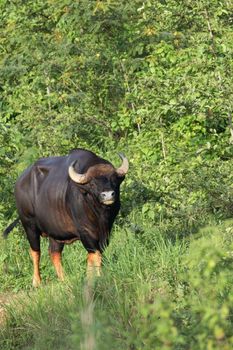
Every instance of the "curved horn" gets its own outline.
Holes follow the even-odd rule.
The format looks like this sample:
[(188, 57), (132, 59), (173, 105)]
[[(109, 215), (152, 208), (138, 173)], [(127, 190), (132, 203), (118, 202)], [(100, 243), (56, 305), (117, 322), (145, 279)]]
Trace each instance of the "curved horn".
[(122, 163), (120, 167), (116, 169), (117, 174), (120, 176), (124, 176), (128, 171), (129, 167), (129, 163), (127, 158), (121, 153), (119, 153), (120, 158), (122, 159)]
[(74, 165), (76, 161), (74, 161), (69, 167), (68, 172), (71, 179), (75, 182), (79, 184), (84, 184), (88, 182), (88, 180), (87, 173), (83, 174), (80, 174), (75, 171), (74, 166)]

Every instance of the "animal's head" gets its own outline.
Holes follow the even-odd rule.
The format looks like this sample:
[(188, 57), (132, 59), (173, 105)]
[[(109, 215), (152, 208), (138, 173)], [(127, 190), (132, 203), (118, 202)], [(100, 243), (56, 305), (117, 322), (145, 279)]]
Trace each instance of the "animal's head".
[(79, 185), (83, 186), (87, 190), (93, 194), (98, 199), (101, 204), (108, 205), (112, 205), (115, 201), (119, 199), (119, 187), (125, 176), (128, 171), (129, 165), (127, 158), (123, 154), (119, 154), (122, 160), (122, 164), (119, 168), (115, 168), (112, 164), (108, 163), (103, 163), (94, 165), (89, 168), (86, 173), (82, 174), (77, 173), (74, 168), (75, 161), (69, 167), (69, 176), (73, 181)]

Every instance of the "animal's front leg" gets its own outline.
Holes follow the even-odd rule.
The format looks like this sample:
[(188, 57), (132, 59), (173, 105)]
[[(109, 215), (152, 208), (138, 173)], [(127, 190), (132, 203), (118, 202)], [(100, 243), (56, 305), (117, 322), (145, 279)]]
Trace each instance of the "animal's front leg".
[(101, 266), (102, 256), (100, 252), (100, 251), (96, 250), (98, 251), (88, 253), (87, 262), (87, 277), (90, 278), (97, 276), (100, 276), (101, 272)]
[(62, 251), (64, 247), (64, 245), (63, 243), (59, 243), (54, 240), (51, 238), (49, 238), (49, 253), (53, 264), (57, 274), (58, 278), (62, 281), (64, 280), (64, 274), (62, 266)]
[(50, 252), (50, 256), (55, 269), (58, 277), (61, 281), (64, 281), (64, 275), (63, 268), (61, 263), (62, 259), (62, 255), (61, 252)]
[(84, 246), (88, 253), (87, 260), (87, 277), (88, 279), (96, 276), (100, 276), (101, 272), (101, 266), (102, 256), (100, 250), (99, 240), (95, 238), (94, 239), (95, 235), (94, 234), (90, 235), (89, 232), (82, 231), (80, 235), (80, 238)]

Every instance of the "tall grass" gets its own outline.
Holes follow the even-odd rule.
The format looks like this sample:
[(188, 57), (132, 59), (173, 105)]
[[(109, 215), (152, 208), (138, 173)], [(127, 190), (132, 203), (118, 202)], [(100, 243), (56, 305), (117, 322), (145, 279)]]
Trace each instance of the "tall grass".
[[(115, 227), (111, 243), (105, 254), (102, 276), (96, 280), (94, 285), (87, 287), (85, 281), (86, 253), (80, 244), (74, 244), (66, 248), (64, 255), (64, 265), (67, 277), (65, 283), (58, 283), (46, 253), (46, 244), (43, 245), (42, 275), (45, 281), (41, 288), (34, 290), (28, 287), (31, 282), (31, 262), (25, 251), (26, 243), (22, 243), (22, 260), (17, 258), (13, 248), (17, 241), (12, 236), (7, 244), (10, 250), (4, 253), (7, 257), (1, 265), (7, 267), (10, 272), (0, 278), (8, 280), (19, 293), (12, 296), (12, 302), (6, 308), (7, 320), (1, 327), (0, 349), (26, 349), (31, 350), (56, 349), (107, 350), (111, 349), (140, 350), (168, 349), (181, 350), (232, 349), (233, 343), (232, 323), (233, 279), (232, 275), (233, 249), (232, 237), (233, 229), (233, 221), (227, 221), (221, 225), (201, 229), (193, 238), (170, 240), (157, 229), (147, 225), (147, 239), (141, 234), (135, 233), (129, 226)], [(9, 267), (17, 262), (18, 265), (12, 273)], [(15, 270), (19, 275), (19, 279), (11, 277), (16, 275)], [(6, 290), (6, 281), (1, 290)], [(18, 237), (19, 233), (13, 235)], [(21, 268), (24, 272), (20, 273)]]

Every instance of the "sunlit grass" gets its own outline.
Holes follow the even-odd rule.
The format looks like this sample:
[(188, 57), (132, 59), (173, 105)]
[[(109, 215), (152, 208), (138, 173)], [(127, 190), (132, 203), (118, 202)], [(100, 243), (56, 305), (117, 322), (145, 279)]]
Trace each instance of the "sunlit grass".
[[(17, 243), (12, 236), (7, 243), (11, 256), (6, 258), (8, 265), (15, 267), (16, 271), (25, 270), (18, 280), (11, 277), (11, 271), (0, 278), (5, 281), (2, 291), (6, 290), (7, 280), (18, 293), (12, 293), (12, 302), (6, 306), (7, 321), (2, 324), (0, 349), (26, 349), (30, 350), (57, 349), (78, 349), (87, 350), (89, 343), (92, 349), (102, 350), (117, 349), (144, 349), (148, 350), (159, 349), (190, 349), (194, 350), (221, 349), (220, 343), (224, 345), (224, 349), (230, 350), (232, 346), (232, 279), (232, 220), (217, 226), (207, 227), (189, 239), (172, 241), (159, 233), (157, 229), (148, 226), (148, 239), (146, 243), (128, 227), (115, 227), (111, 243), (105, 254), (101, 277), (96, 280), (90, 291), (89, 298), (85, 297), (85, 276), (86, 252), (79, 243), (66, 247), (64, 254), (64, 266), (66, 273), (66, 283), (58, 283), (48, 257), (46, 242), (43, 243), (43, 251), (42, 274), (44, 281), (42, 286), (34, 291), (31, 286), (31, 262), (26, 247), (28, 242), (22, 243), (22, 260), (15, 256), (13, 246)], [(3, 260), (1, 267), (6, 263)]]

